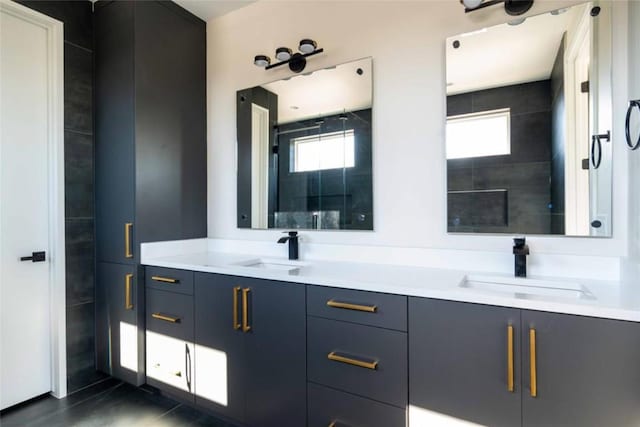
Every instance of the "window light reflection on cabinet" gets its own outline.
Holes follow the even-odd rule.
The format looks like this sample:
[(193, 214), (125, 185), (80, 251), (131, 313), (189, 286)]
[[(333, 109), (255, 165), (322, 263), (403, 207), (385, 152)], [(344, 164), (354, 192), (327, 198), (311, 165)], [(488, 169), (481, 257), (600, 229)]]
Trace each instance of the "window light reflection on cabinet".
[(447, 118), (446, 131), (446, 159), (455, 159), (501, 155), (511, 155), (510, 126), (510, 108), (476, 113), (451, 116)]
[(291, 172), (304, 172), (340, 168), (347, 168), (355, 166), (355, 134), (353, 129), (348, 130), (301, 137), (292, 139), (291, 148)]

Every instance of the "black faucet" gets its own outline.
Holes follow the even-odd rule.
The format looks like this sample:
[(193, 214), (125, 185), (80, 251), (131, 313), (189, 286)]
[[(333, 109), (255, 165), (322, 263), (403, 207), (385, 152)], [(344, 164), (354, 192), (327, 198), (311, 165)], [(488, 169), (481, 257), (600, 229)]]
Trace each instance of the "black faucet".
[(283, 243), (289, 242), (289, 260), (298, 260), (298, 239), (299, 239), (297, 231), (290, 231), (284, 233), (288, 233), (288, 237), (283, 237), (278, 240), (278, 243), (282, 244)]
[(526, 256), (530, 253), (528, 245), (526, 245), (526, 239), (523, 237), (519, 238), (514, 238), (513, 254), (515, 255), (515, 277), (527, 277), (527, 261)]

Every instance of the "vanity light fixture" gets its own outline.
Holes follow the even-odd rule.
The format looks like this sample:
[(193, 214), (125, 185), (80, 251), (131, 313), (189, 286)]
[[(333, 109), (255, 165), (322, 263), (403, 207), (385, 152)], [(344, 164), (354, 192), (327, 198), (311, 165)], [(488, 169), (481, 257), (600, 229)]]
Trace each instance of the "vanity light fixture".
[(274, 68), (288, 63), (290, 70), (296, 73), (302, 72), (306, 66), (306, 58), (323, 52), (323, 49), (317, 47), (317, 43), (311, 39), (302, 39), (299, 44), (298, 48), (299, 52), (293, 53), (291, 49), (286, 47), (280, 47), (276, 49), (275, 57), (280, 62), (273, 64), (270, 63), (270, 58), (265, 55), (256, 55), (254, 59), (254, 65), (268, 69)]
[(254, 58), (254, 65), (258, 66), (259, 67), (265, 67), (269, 65), (270, 63), (270, 59), (268, 56), (264, 55), (256, 55)]
[(277, 49), (276, 50), (276, 58), (280, 61), (286, 61), (290, 59), (292, 55), (292, 50), (286, 47), (281, 47)]
[(532, 6), (534, 0), (491, 0), (487, 1), (479, 0), (459, 0), (465, 7), (465, 13), (467, 13), (498, 4), (504, 3), (505, 12), (510, 15), (515, 16), (521, 15), (527, 12)]

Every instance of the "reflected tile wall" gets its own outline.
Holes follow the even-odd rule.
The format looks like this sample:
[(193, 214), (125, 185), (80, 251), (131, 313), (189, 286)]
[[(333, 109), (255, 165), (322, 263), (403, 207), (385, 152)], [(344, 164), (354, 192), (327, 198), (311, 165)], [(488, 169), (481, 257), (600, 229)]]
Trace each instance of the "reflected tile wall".
[[(553, 232), (550, 208), (551, 196), (550, 180), (551, 172), (551, 84), (549, 80), (521, 84), (451, 96), (447, 98), (447, 115), (454, 115), (506, 108), (511, 108), (511, 155), (448, 160), (447, 177), (448, 191), (457, 193), (449, 194), (448, 207), (448, 231), (454, 232), (521, 233), (548, 234)], [(487, 190), (506, 190), (503, 192), (476, 192)]]

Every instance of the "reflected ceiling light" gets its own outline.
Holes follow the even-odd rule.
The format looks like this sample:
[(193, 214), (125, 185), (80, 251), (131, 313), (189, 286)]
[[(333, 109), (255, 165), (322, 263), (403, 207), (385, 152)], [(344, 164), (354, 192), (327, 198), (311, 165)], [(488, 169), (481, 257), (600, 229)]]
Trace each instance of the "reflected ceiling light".
[(534, 0), (490, 0), (486, 1), (480, 0), (460, 0), (465, 7), (465, 13), (470, 12), (494, 5), (504, 3), (505, 12), (510, 15), (515, 16), (521, 15), (527, 12), (532, 6)]
[(299, 48), (300, 53), (293, 53), (291, 49), (287, 47), (277, 47), (275, 56), (280, 62), (273, 64), (270, 63), (270, 58), (265, 55), (256, 55), (254, 58), (254, 64), (259, 67), (264, 67), (266, 70), (286, 64), (289, 64), (290, 70), (296, 73), (302, 72), (306, 68), (307, 57), (324, 52), (322, 48), (317, 48), (317, 43), (311, 39), (304, 39), (300, 41)]
[(270, 63), (270, 59), (268, 56), (264, 55), (256, 55), (254, 58), (254, 65), (258, 66), (259, 67), (265, 67), (269, 65)]
[(276, 58), (280, 61), (286, 61), (290, 59), (292, 54), (292, 50), (286, 47), (281, 47), (277, 49), (276, 50)]

